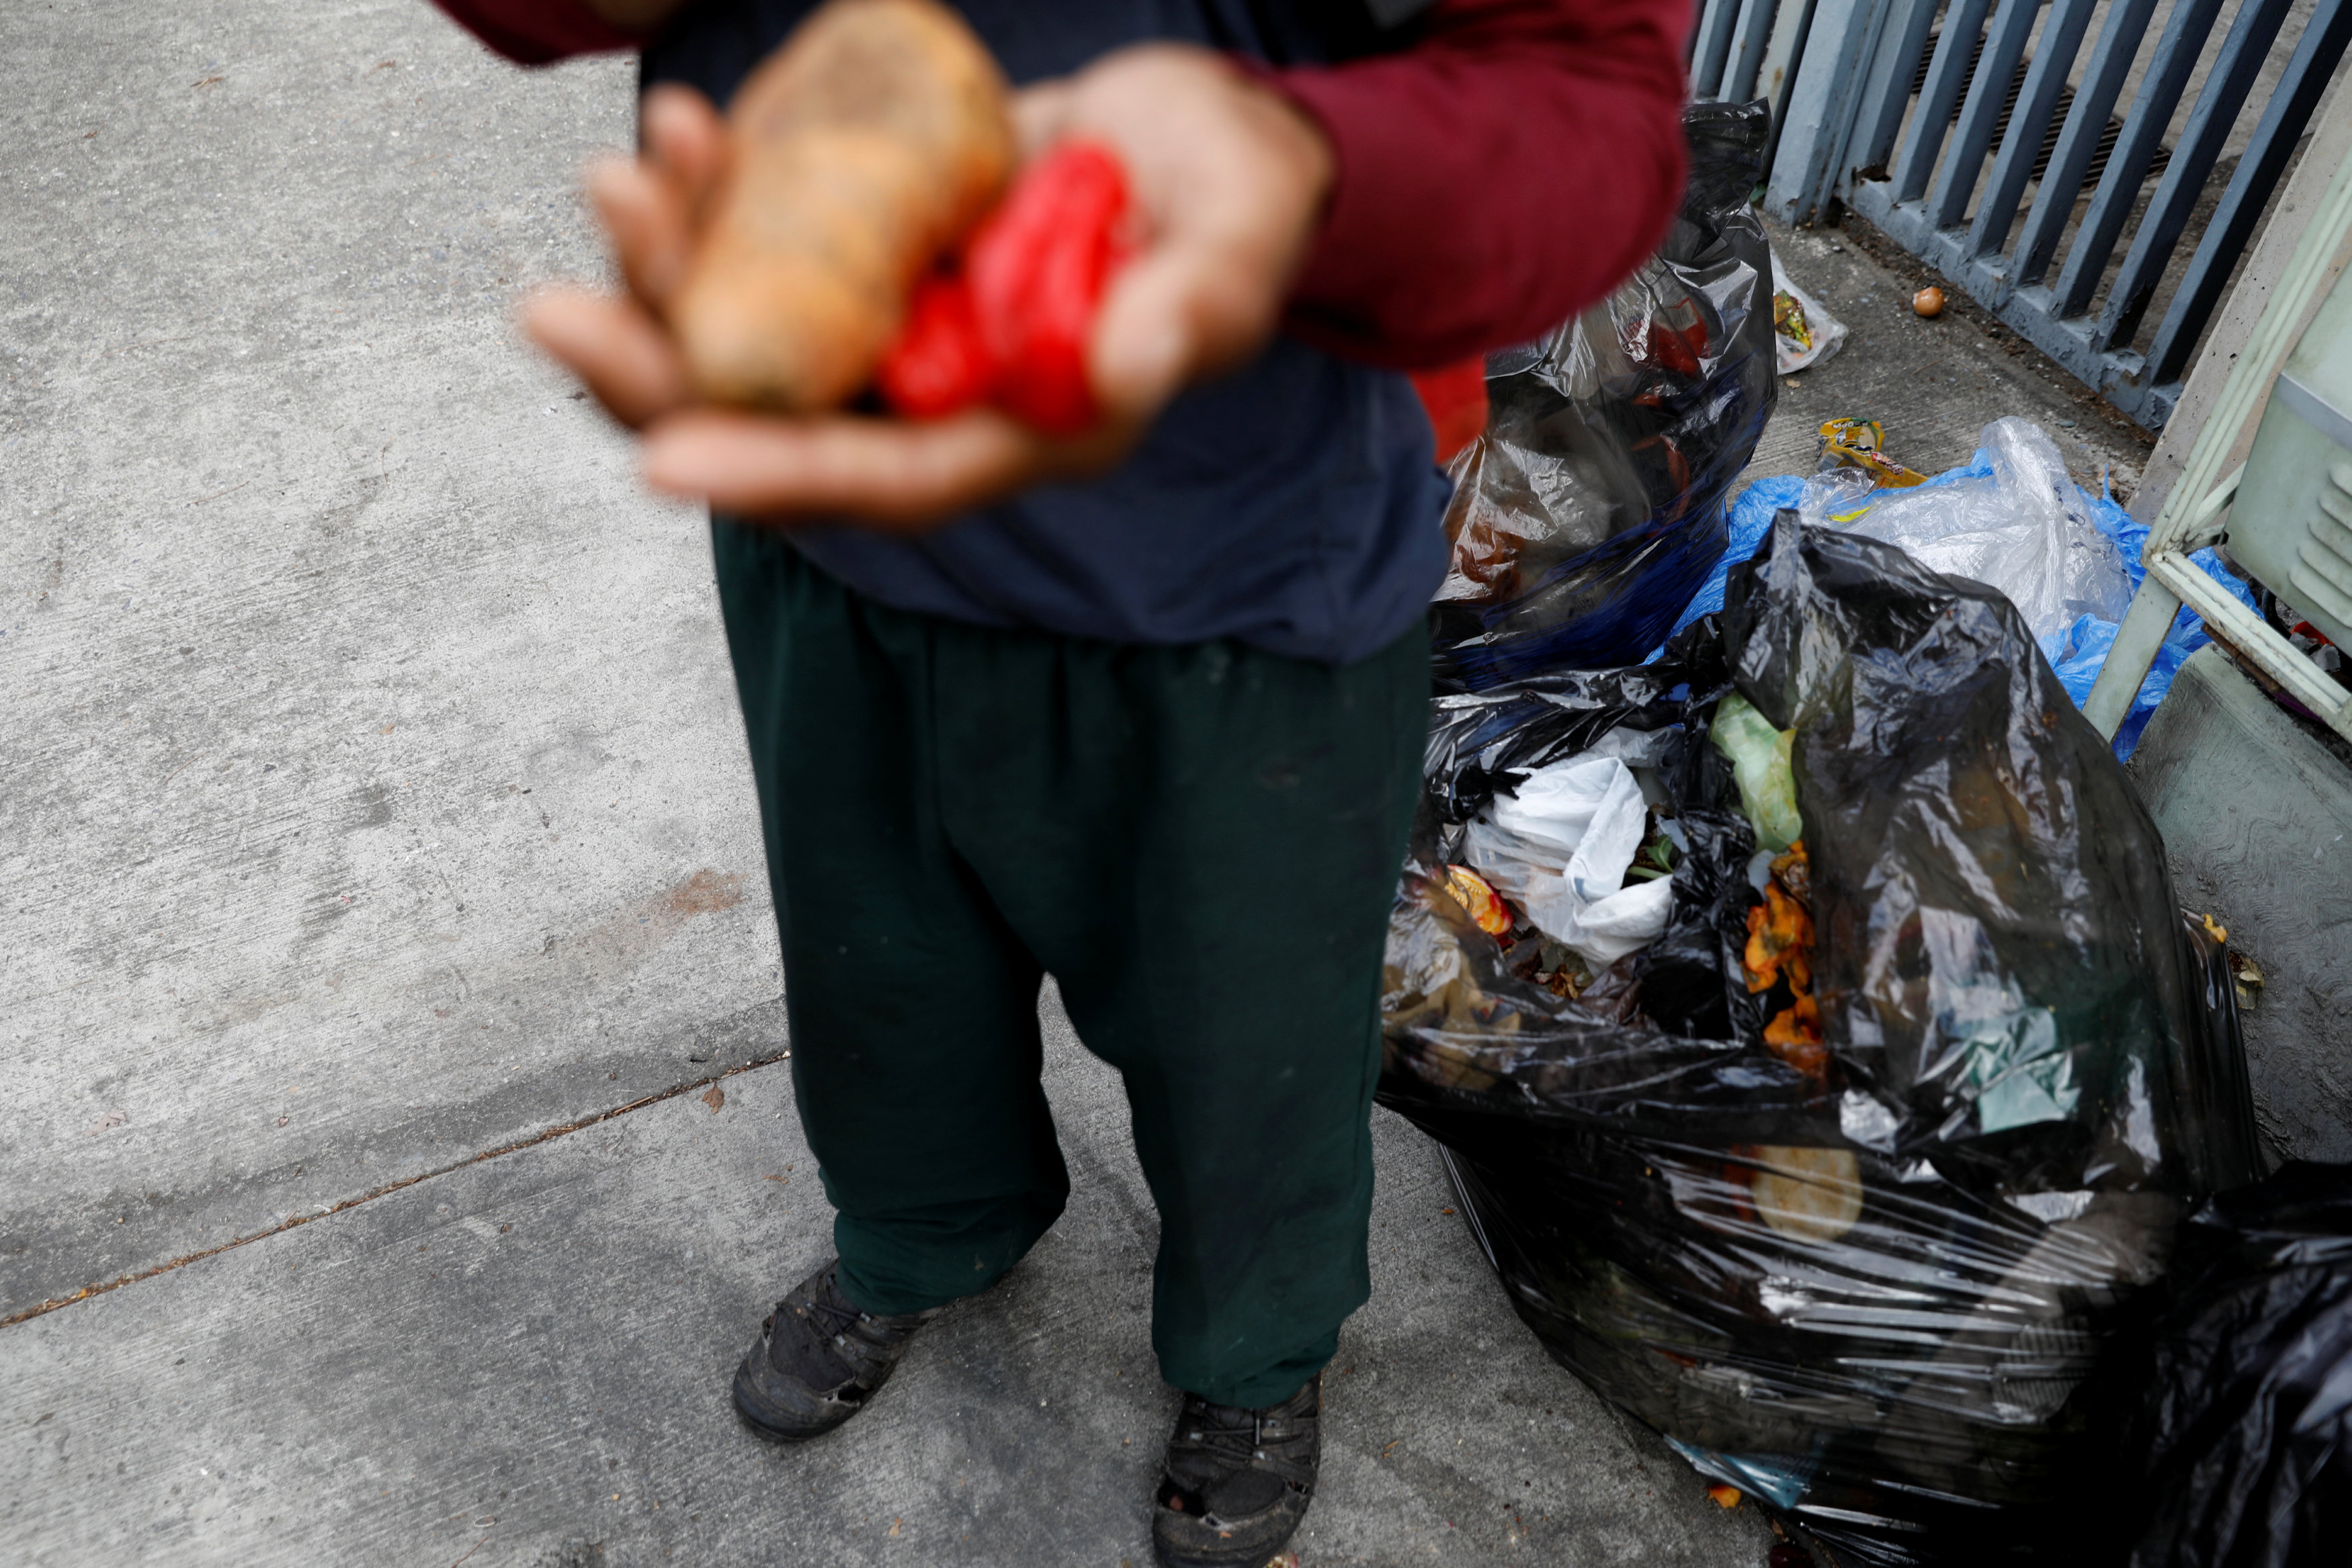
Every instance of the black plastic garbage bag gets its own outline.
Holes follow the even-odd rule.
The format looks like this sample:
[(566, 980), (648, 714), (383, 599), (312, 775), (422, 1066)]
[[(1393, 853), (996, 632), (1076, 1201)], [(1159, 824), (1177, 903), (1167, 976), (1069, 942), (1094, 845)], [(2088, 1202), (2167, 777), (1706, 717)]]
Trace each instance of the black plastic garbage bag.
[[(2160, 840), (2105, 743), (2078, 714), (2011, 605), (1987, 587), (1932, 573), (1891, 546), (1801, 526), (1784, 512), (1766, 554), (1734, 571), (1726, 612), (1688, 627), (1653, 666), (1566, 674), (1436, 702), (1423, 809), (1390, 939), (1381, 1097), (1443, 1143), (1465, 1212), (1522, 1316), (1559, 1362), (1672, 1439), (1697, 1465), (1790, 1514), (1852, 1563), (1969, 1562), (2050, 1549), (2112, 1512), (2084, 1510), (2085, 1454), (2113, 1454), (2124, 1402), (2092, 1379), (2109, 1346), (2147, 1315), (2186, 1206), (2256, 1175), (2251, 1106), (2222, 950), (2174, 904)], [(1569, 998), (1530, 978), (1522, 942), (1507, 952), (1445, 888), (1470, 821), (1529, 770), (1603, 740), (1655, 758), (1656, 812), (1683, 836), (1666, 932)], [(1743, 956), (1760, 867), (1740, 791), (1709, 727), (1731, 691), (1786, 730), (1811, 870), (1812, 979), (1822, 1040), (1811, 1051), (1766, 1042), (1787, 993), (1752, 991)]]
[(2148, 1505), (2152, 1515), (2130, 1559), (2131, 1568), (2282, 1568), (2352, 1563), (2352, 1167), (2295, 1162), (2252, 1187), (2214, 1198), (2195, 1212), (2182, 1230), (2169, 1307), (2158, 1328), (2135, 1450), (2145, 1457), (2129, 1491)]
[(1487, 430), (1453, 463), (1456, 496), (1446, 522), (1453, 563), (1438, 597), (1437, 670), (1441, 685), (1474, 690), (1549, 669), (1630, 664), (1657, 645), (1726, 549), (1725, 492), (1748, 462), (1777, 394), (1769, 249), (1748, 199), (1769, 137), (1769, 105), (1750, 104), (1696, 103), (1684, 111), (1692, 171), (1676, 224), (1656, 256), (1608, 298), (1536, 342), (1489, 356)]

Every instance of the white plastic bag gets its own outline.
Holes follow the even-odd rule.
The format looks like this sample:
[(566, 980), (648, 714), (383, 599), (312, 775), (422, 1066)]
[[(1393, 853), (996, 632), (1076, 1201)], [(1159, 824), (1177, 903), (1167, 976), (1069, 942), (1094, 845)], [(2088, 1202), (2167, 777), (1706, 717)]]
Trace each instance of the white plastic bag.
[(2131, 601), (2131, 582), (2117, 546), (2095, 523), (2052, 441), (2037, 425), (2012, 415), (1988, 424), (1980, 438), (1992, 472), (1858, 497), (1854, 470), (1837, 471), (1809, 485), (1800, 509), (1811, 519), (1896, 545), (1936, 570), (1990, 584), (2013, 601), (2047, 653), (2082, 614), (2118, 622)]
[(1786, 275), (1776, 253), (1771, 259), (1777, 371), (1784, 376), (1828, 360), (1835, 354), (1847, 335), (1847, 328)]
[(1664, 876), (1626, 888), (1622, 884), (1646, 832), (1647, 806), (1636, 778), (1621, 757), (1590, 753), (1537, 770), (1511, 794), (1500, 795), (1468, 829), (1465, 853), (1472, 867), (1520, 908), (1542, 933), (1581, 955), (1596, 970), (1654, 940), (1663, 932), (1672, 904), (1672, 882)]

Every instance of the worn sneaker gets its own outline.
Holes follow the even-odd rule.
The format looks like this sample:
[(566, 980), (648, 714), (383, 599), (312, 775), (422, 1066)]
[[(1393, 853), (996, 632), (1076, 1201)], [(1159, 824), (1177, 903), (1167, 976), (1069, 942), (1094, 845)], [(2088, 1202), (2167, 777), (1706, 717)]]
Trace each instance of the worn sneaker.
[(801, 1441), (822, 1435), (851, 1418), (889, 1377), (913, 1333), (939, 1311), (882, 1317), (862, 1312), (843, 1295), (835, 1279), (838, 1260), (830, 1260), (775, 1306), (734, 1375), (731, 1396), (740, 1414), (759, 1436), (775, 1441)]
[(1155, 1511), (1154, 1542), (1163, 1568), (1258, 1568), (1282, 1549), (1302, 1521), (1312, 1497), (1319, 1465), (1320, 1373), (1296, 1394), (1278, 1405), (1255, 1409), (1213, 1405), (1188, 1392), (1169, 1445)]

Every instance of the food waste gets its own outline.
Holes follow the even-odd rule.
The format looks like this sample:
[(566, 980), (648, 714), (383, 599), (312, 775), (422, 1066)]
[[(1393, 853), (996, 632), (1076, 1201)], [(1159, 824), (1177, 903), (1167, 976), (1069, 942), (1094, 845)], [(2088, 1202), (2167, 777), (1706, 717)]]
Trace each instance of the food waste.
[(684, 281), (667, 308), (697, 393), (712, 402), (797, 415), (840, 408), (872, 389), (886, 407), (908, 418), (934, 419), (988, 402), (1047, 434), (1076, 434), (1098, 421), (1086, 350), (1102, 293), (1128, 254), (1131, 204), (1125, 168), (1110, 150), (1088, 141), (1063, 142), (1020, 169), (1008, 84), (985, 47), (956, 12), (932, 0), (827, 0), (745, 82), (728, 113), (732, 158)]
[(1761, 994), (1784, 987), (1791, 1001), (1770, 1019), (1762, 1036), (1765, 1046), (1772, 1054), (1816, 1081), (1827, 1081), (1829, 1068), (1812, 984), (1813, 923), (1811, 918), (1809, 864), (1801, 839), (1771, 861), (1762, 902), (1748, 910), (1743, 961), (1749, 993)]
[[(1774, 727), (1736, 691), (1718, 700), (1705, 733), (1727, 764), (1757, 851), (1748, 872), (1757, 894), (1735, 920), (1738, 971), (1730, 980), (1761, 1003), (1749, 1027), (1752, 1044), (1824, 1087), (1832, 1074), (1814, 983), (1811, 872), (1792, 768), (1796, 732)], [(1601, 962), (1549, 934), (1538, 908), (1514, 902), (1518, 884), (1449, 857), (1422, 883), (1421, 900), (1431, 909), (1453, 914), (1493, 941), (1501, 973), (1621, 1023), (1641, 1023), (1649, 963), (1646, 945)], [(1431, 945), (1412, 957), (1393, 950), (1386, 988), (1390, 1028), (1403, 1028), (1435, 1015), (1448, 1032), (1508, 1036), (1518, 1029), (1515, 1008), (1480, 986), (1462, 945), (1476, 941), (1451, 917), (1431, 928)], [(1613, 887), (1629, 889), (1675, 877), (1682, 864), (1684, 835), (1653, 774), (1644, 806), (1637, 806), (1640, 837), (1630, 856)], [(1508, 795), (1522, 803), (1546, 775), (1580, 772), (1591, 758), (1573, 758), (1528, 775)], [(1487, 1078), (1466, 1040), (1455, 1062), (1455, 1086), (1474, 1090)], [(1475, 860), (1482, 853), (1475, 826), (1456, 853)], [(1572, 857), (1566, 876), (1580, 876), (1586, 862)], [(1489, 871), (1512, 869), (1488, 853)], [(1479, 820), (1499, 819), (1499, 804)]]

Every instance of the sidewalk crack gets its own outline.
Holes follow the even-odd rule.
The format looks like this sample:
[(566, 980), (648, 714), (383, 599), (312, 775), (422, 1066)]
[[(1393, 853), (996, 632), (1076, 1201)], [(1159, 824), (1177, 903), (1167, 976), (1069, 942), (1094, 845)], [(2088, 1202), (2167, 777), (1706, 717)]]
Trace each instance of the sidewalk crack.
[(0, 1319), (0, 1329), (5, 1329), (58, 1310), (327, 1218), (445, 1175), (541, 1145), (695, 1091), (715, 1085), (722, 1080), (790, 1059), (789, 1048), (586, 1117), (546, 1128), (523, 1138), (385, 1185), (305, 1214), (291, 1215), (276, 1225), (84, 1288), (68, 1295), (47, 1299)]

